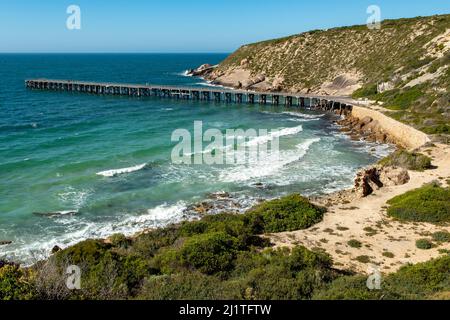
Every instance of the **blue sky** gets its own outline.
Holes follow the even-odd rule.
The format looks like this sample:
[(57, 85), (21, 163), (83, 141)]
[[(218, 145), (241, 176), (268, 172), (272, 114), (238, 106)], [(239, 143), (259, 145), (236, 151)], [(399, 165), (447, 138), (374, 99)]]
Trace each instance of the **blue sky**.
[[(108, 0), (0, 0), (0, 52), (231, 52), (242, 44), (294, 34), (313, 29), (321, 29), (345, 25), (364, 24), (368, 17), (366, 10), (368, 6), (374, 4), (380, 6), (383, 19), (437, 14), (450, 13), (450, 0), (444, 0), (320, 0), (309, 1), (297, 0)], [(70, 4), (78, 5), (81, 10), (81, 30), (67, 30), (66, 25), (67, 15), (66, 10)]]

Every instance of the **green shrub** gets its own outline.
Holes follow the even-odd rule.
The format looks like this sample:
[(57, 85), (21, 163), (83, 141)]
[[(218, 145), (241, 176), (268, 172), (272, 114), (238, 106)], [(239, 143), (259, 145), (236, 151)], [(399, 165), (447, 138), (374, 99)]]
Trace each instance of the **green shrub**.
[(355, 248), (360, 248), (362, 247), (362, 243), (360, 241), (352, 239), (353, 240), (349, 240), (347, 243), (350, 247)]
[(348, 276), (340, 277), (326, 286), (323, 290), (319, 290), (314, 293), (313, 299), (318, 300), (378, 300), (382, 296), (382, 292), (378, 290), (370, 290), (367, 286), (367, 276), (359, 276)]
[(433, 247), (433, 243), (427, 239), (420, 239), (416, 241), (416, 246), (418, 249), (427, 250), (431, 249)]
[(158, 268), (164, 273), (173, 273), (177, 271), (181, 271), (187, 269), (195, 269), (206, 274), (213, 274), (230, 270), (233, 265), (233, 261), (236, 255), (238, 248), (237, 239), (223, 232), (212, 232), (193, 236), (194, 237), (187, 238), (180, 248), (168, 248), (155, 257), (154, 262), (154, 266)]
[(445, 231), (439, 231), (441, 232), (436, 232), (432, 234), (432, 237), (434, 241), (439, 242), (450, 242), (450, 233)]
[(180, 232), (179, 227), (173, 225), (162, 228), (157, 229), (145, 234), (141, 234), (140, 236), (136, 238), (132, 245), (131, 250), (137, 254), (146, 258), (150, 258), (154, 256), (161, 248), (171, 246), (180, 236)]
[(414, 299), (433, 299), (434, 295), (440, 292), (450, 292), (450, 256), (444, 256), (439, 258), (431, 260), (427, 262), (414, 265), (408, 265), (403, 267), (395, 273), (391, 274), (387, 278), (383, 279), (382, 286), (384, 299), (403, 299), (407, 300)]
[(196, 272), (183, 272), (178, 274), (153, 276), (149, 277), (145, 282), (136, 299), (155, 300), (212, 300), (235, 299), (242, 299), (241, 292), (238, 284), (225, 282), (216, 277), (206, 275)]
[(428, 185), (418, 189), (413, 190), (399, 196), (395, 197), (387, 202), (390, 206), (387, 211), (388, 215), (397, 219), (406, 221), (425, 222), (437, 223), (450, 221), (450, 188), (443, 188), (436, 185)]
[(415, 87), (404, 89), (401, 91), (393, 91), (396, 93), (391, 96), (387, 98), (387, 93), (380, 97), (380, 101), (385, 101), (385, 107), (394, 110), (404, 110), (409, 108), (420, 98), (424, 96), (424, 93), (419, 86), (415, 86)]
[(227, 271), (231, 269), (237, 248), (237, 244), (235, 238), (223, 232), (215, 232), (217, 233), (212, 233), (195, 236), (187, 240), (180, 252), (182, 258), (182, 262), (197, 269), (201, 272), (207, 274), (213, 274), (222, 271)]
[(139, 287), (144, 278), (153, 272), (149, 267), (148, 262), (142, 258), (134, 254), (125, 252), (121, 254), (110, 245), (98, 240), (86, 240), (57, 253), (54, 258), (61, 271), (66, 269), (68, 265), (77, 265), (81, 270), (81, 279), (82, 289), (73, 293), (75, 297), (91, 299), (93, 298), (108, 299), (122, 299), (129, 295)]
[(230, 281), (239, 281), (241, 287), (246, 289), (246, 298), (257, 299), (281, 300), (294, 299), (309, 299), (315, 290), (321, 287), (336, 277), (337, 273), (331, 268), (332, 263), (330, 257), (326, 254), (319, 252), (313, 252), (303, 247), (299, 246), (292, 249), (292, 251), (287, 248), (277, 249), (267, 249), (262, 252), (244, 252), (240, 253), (235, 262), (236, 267), (232, 273)]
[(116, 247), (121, 247), (126, 248), (128, 245), (130, 241), (122, 234), (113, 234), (108, 238), (113, 246)]
[(423, 131), (428, 134), (450, 134), (450, 125), (446, 124), (438, 124), (440, 125), (429, 126), (422, 129), (422, 131)]
[(31, 283), (32, 279), (32, 276), (31, 272), (20, 268), (18, 265), (6, 263), (2, 262), (0, 266), (0, 300), (28, 300), (34, 298), (35, 294), (34, 289)]
[(440, 298), (450, 291), (450, 256), (445, 256), (427, 262), (414, 265), (408, 265), (401, 268), (396, 272), (382, 277), (381, 286), (381, 290), (369, 290), (366, 285), (367, 277), (358, 275), (354, 276), (341, 276), (330, 283), (324, 288), (319, 288), (315, 293), (313, 299), (337, 299), (341, 300), (348, 299), (377, 299), (394, 300), (403, 299), (407, 300), (416, 299), (431, 299)]
[(371, 261), (369, 256), (365, 255), (363, 255), (356, 257), (355, 260), (361, 263), (369, 263)]
[(368, 84), (366, 85), (365, 85), (359, 89), (356, 90), (352, 95), (352, 97), (356, 99), (359, 98), (365, 98), (365, 97), (369, 98), (374, 96), (378, 93), (377, 86), (376, 84)]
[(401, 167), (410, 170), (422, 171), (428, 169), (432, 168), (431, 159), (423, 154), (415, 153), (411, 153), (405, 150), (399, 150), (395, 152), (379, 161), (379, 164), (386, 166), (392, 166)]
[(305, 198), (297, 194), (295, 194), (279, 199), (265, 202), (251, 209), (248, 214), (256, 233), (274, 233), (278, 232), (299, 230), (308, 228), (322, 220), (325, 209), (316, 206), (312, 204)]

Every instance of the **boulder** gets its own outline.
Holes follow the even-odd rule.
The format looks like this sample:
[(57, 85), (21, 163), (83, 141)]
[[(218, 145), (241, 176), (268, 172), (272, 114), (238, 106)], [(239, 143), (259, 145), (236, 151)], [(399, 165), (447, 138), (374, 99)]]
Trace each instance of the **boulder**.
[(215, 67), (209, 64), (204, 64), (199, 67), (195, 69), (190, 70), (188, 73), (188, 75), (193, 76), (205, 76), (211, 73), (215, 68)]
[(357, 175), (355, 182), (355, 193), (360, 197), (366, 197), (382, 187), (383, 187), (383, 183), (380, 180), (380, 174), (377, 168), (371, 168), (360, 171)]
[(407, 170), (402, 168), (389, 167), (385, 167), (381, 169), (380, 176), (380, 181), (386, 186), (392, 186), (403, 185), (409, 182), (410, 178), (409, 174)]
[(248, 66), (249, 62), (250, 61), (246, 58), (242, 60), (241, 59), (240, 66), (244, 68)]
[(387, 135), (385, 133), (381, 132), (377, 132), (375, 135), (376, 141), (382, 143), (386, 143), (387, 141)]
[(59, 246), (56, 245), (52, 248), (51, 253), (52, 254), (54, 254), (62, 250)]
[(374, 120), (364, 126), (363, 130), (368, 133), (372, 133), (376, 132), (380, 130), (379, 122), (376, 120)]

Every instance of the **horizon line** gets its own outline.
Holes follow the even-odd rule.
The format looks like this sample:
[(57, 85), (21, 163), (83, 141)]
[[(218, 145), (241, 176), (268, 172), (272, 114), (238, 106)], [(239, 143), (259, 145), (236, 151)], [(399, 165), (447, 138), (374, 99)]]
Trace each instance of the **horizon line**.
[(0, 52), (0, 54), (229, 54), (234, 51), (225, 52), (211, 51), (210, 52), (206, 51), (195, 51), (189, 52), (191, 51), (182, 52), (176, 51), (172, 52), (168, 51), (152, 51), (144, 52), (136, 51), (138, 52), (132, 51), (117, 52), (111, 51), (84, 51), (80, 52), (72, 51), (46, 51), (38, 52), (19, 51), (15, 52)]

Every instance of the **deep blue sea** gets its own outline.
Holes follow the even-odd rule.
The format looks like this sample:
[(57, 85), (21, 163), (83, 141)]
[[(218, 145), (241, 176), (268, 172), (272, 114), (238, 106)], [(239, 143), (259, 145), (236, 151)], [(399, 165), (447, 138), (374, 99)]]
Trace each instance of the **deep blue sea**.
[[(11, 240), (12, 244), (0, 246), (0, 256), (29, 263), (48, 256), (53, 246), (65, 247), (84, 239), (105, 237), (114, 233), (132, 234), (146, 228), (156, 227), (194, 217), (186, 208), (207, 198), (211, 193), (228, 192), (235, 208), (245, 209), (263, 198), (271, 198), (294, 192), (309, 195), (327, 193), (351, 186), (356, 170), (375, 161), (388, 151), (389, 147), (350, 141), (332, 122), (332, 116), (291, 108), (264, 106), (229, 105), (219, 103), (110, 96), (26, 90), (24, 80), (28, 78), (48, 78), (133, 83), (198, 86), (210, 85), (200, 79), (185, 76), (185, 71), (205, 63), (215, 64), (226, 58), (224, 54), (9, 54), (0, 56), (0, 240)], [(225, 165), (190, 165), (174, 164), (171, 160), (171, 152), (176, 143), (171, 141), (172, 132), (181, 127), (192, 131), (194, 120), (202, 120), (205, 128), (230, 129), (279, 129), (281, 156), (277, 161), (268, 159), (257, 164)], [(132, 172), (111, 176), (100, 173), (129, 167)], [(77, 213), (46, 216), (41, 213), (69, 212)]]

